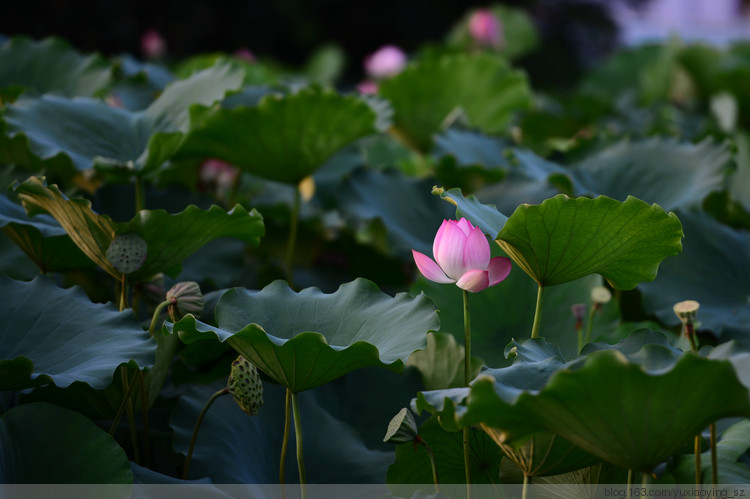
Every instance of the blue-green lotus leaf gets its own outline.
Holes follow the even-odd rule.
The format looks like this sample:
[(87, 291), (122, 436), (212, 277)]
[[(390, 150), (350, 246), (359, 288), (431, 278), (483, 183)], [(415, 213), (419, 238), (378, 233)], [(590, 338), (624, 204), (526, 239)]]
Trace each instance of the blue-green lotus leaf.
[(360, 278), (342, 285), (335, 293), (326, 294), (315, 288), (307, 288), (296, 294), (284, 281), (276, 281), (260, 291), (234, 288), (223, 295), (215, 309), (218, 327), (203, 323), (188, 315), (175, 324), (165, 323), (166, 331), (179, 333), (181, 339), (188, 344), (203, 338), (215, 338), (230, 345), (274, 380), (295, 392), (306, 390), (329, 382), (355, 369), (377, 365), (400, 373), (411, 353), (426, 346), (426, 333), (439, 327), (439, 320), (433, 303), (424, 295), (413, 298), (404, 293), (392, 297), (381, 292), (374, 283)]
[(177, 155), (182, 158), (212, 157), (224, 160), (246, 171), (268, 179), (295, 185), (321, 167), (329, 157), (355, 140), (378, 132), (378, 115), (365, 100), (355, 96), (347, 96), (312, 85), (295, 93), (281, 96), (276, 94), (264, 96), (257, 105), (252, 107), (218, 108), (211, 109), (195, 108), (191, 115), (191, 131)]
[(0, 390), (17, 390), (52, 383), (59, 387), (67, 387), (76, 382), (86, 383), (97, 390), (106, 387), (112, 380), (115, 369), (121, 364), (133, 362), (141, 367), (150, 367), (154, 363), (156, 347), (131, 311), (119, 312), (114, 305), (93, 303), (80, 288), (61, 289), (49, 278), (41, 276), (28, 283), (0, 277), (0, 291), (3, 315), (6, 319), (0, 329), (0, 351), (2, 355), (0, 362)]
[[(4, 413), (0, 418), (0, 483), (9, 484), (109, 484), (105, 490), (114, 498), (129, 498), (132, 494), (133, 475), (126, 453), (111, 436), (88, 419), (74, 411), (46, 403), (34, 403), (17, 406)], [(122, 484), (122, 487), (113, 487), (112, 484)]]
[(664, 262), (655, 281), (651, 283), (644, 283), (639, 286), (643, 296), (643, 304), (646, 311), (655, 314), (663, 324), (676, 325), (680, 323), (673, 310), (674, 304), (684, 300), (697, 300), (701, 305), (697, 317), (701, 328), (708, 329), (720, 336), (725, 328), (738, 327), (746, 328), (750, 317), (750, 238), (746, 231), (736, 230), (721, 224), (704, 212), (693, 210), (679, 213), (685, 232), (684, 250), (682, 254)]
[(54, 38), (37, 41), (22, 37), (13, 37), (0, 46), (0, 95), (3, 89), (16, 86), (25, 89), (30, 89), (39, 94), (53, 94), (69, 96), (92, 96), (109, 85), (112, 79), (111, 65), (99, 55), (84, 56), (73, 49), (64, 41)]

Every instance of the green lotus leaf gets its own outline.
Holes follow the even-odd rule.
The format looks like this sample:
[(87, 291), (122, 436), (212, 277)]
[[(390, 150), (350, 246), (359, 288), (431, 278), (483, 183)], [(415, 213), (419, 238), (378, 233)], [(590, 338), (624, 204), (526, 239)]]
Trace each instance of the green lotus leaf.
[[(82, 170), (98, 165), (105, 169), (121, 171), (130, 176), (142, 169), (153, 170), (174, 153), (189, 123), (188, 108), (194, 104), (208, 105), (223, 97), (227, 91), (237, 89), (241, 84), (243, 75), (240, 70), (230, 65), (220, 65), (195, 74), (186, 80), (174, 82), (145, 110), (134, 112), (109, 106), (101, 101), (83, 98), (70, 99), (49, 95), (38, 98), (22, 98), (5, 108), (4, 116), (6, 140), (12, 145), (12, 156), (16, 164), (32, 168), (57, 166), (57, 162), (63, 161), (63, 168)], [(75, 123), (75, 133), (71, 133), (71, 123)], [(23, 148), (29, 151), (23, 155)]]
[[(433, 416), (425, 421), (419, 428), (419, 436), (433, 449), (440, 484), (458, 484), (465, 483), (466, 478), (463, 458), (463, 439), (462, 432), (446, 432)], [(415, 446), (411, 443), (396, 445), (396, 459), (388, 469), (386, 480), (392, 493), (401, 497), (410, 497), (416, 486), (408, 484), (433, 484), (432, 468), (428, 454), (423, 446)], [(482, 431), (472, 430), (470, 434), (470, 462), (472, 483), (479, 484), (495, 483), (498, 477), (501, 457), (494, 442)]]
[[(272, 383), (264, 383), (264, 406), (255, 417), (250, 417), (240, 409), (231, 397), (222, 397), (213, 404), (203, 420), (190, 467), (190, 477), (208, 477), (215, 483), (231, 483), (270, 484), (279, 482), (279, 465), (284, 426), (284, 388)], [(304, 458), (308, 483), (381, 483), (388, 465), (393, 459), (393, 453), (367, 448), (357, 431), (345, 421), (334, 417), (326, 411), (325, 406), (316, 400), (314, 391), (299, 395), (302, 432), (304, 439)], [(225, 385), (220, 382), (212, 385), (191, 385), (177, 403), (170, 424), (174, 432), (174, 448), (181, 453), (186, 453), (198, 415), (210, 396)], [(298, 479), (294, 452), (287, 452), (285, 467), (287, 483), (296, 483)], [(388, 422), (387, 418), (382, 424), (381, 440)], [(346, 392), (347, 397), (356, 397), (356, 393)], [(367, 391), (361, 386), (360, 392)]]
[(53, 383), (59, 387), (66, 387), (75, 382), (86, 383), (96, 389), (104, 388), (111, 382), (115, 369), (121, 364), (133, 362), (145, 368), (153, 365), (156, 346), (149, 338), (131, 311), (119, 312), (111, 303), (107, 305), (92, 303), (83, 291), (77, 288), (65, 289), (58, 288), (51, 279), (41, 276), (28, 283), (4, 278), (0, 279), (3, 314), (6, 318), (0, 330), (0, 350), (3, 354), (0, 363), (0, 390), (17, 390)]
[[(508, 368), (486, 371), (473, 382), (470, 391), (463, 394), (465, 402), (451, 392), (422, 393), (415, 403), (418, 409), (426, 409), (446, 419), (453, 417), (452, 425), (460, 426), (480, 423), (495, 429), (497, 439), (509, 445), (518, 446), (540, 429), (550, 431), (603, 460), (628, 469), (648, 471), (680, 450), (687, 441), (710, 423), (724, 417), (744, 416), (750, 413), (747, 387), (741, 384), (730, 362), (703, 358), (691, 353), (682, 353), (668, 346), (663, 338), (660, 343), (650, 343), (655, 339), (653, 333), (643, 332), (620, 345), (628, 355), (614, 348), (593, 352), (566, 365), (554, 357), (538, 362), (519, 362)], [(684, 410), (673, 411), (676, 404)]]
[(33, 90), (40, 94), (47, 94), (51, 93), (68, 96), (91, 96), (111, 84), (112, 74), (110, 64), (99, 55), (84, 56), (70, 47), (68, 43), (56, 38), (49, 38), (39, 41), (21, 37), (14, 37), (0, 45), (0, 95), (3, 95), (8, 87), (17, 87)]
[(49, 215), (28, 216), (21, 205), (14, 203), (6, 196), (0, 194), (0, 227), (39, 268), (42, 272), (57, 271), (62, 271), (90, 266), (91, 262), (73, 242), (62, 227)]
[(412, 63), (401, 73), (379, 84), (379, 94), (391, 102), (394, 110), (394, 125), (398, 135), (405, 136), (405, 140), (423, 152), (430, 151), (434, 134), (439, 133), (446, 124), (444, 120), (461, 116), (472, 126), (488, 133), (499, 133), (505, 131), (514, 111), (526, 108), (530, 103), (530, 91), (524, 74), (513, 70), (506, 60), (498, 56), (483, 53), (474, 55), (454, 55), (437, 58), (430, 58)]
[(570, 472), (596, 464), (600, 460), (566, 440), (551, 432), (543, 431), (535, 433), (520, 446), (507, 445), (503, 440), (504, 432), (482, 423), (478, 425), (489, 435), (502, 451), (504, 455), (514, 463), (527, 476), (531, 477), (552, 476)]
[(750, 317), (750, 238), (746, 231), (732, 229), (714, 220), (710, 215), (696, 210), (680, 212), (680, 218), (686, 235), (683, 254), (665, 261), (660, 269), (658, 278), (653, 283), (643, 283), (639, 287), (643, 297), (643, 305), (646, 312), (655, 314), (663, 324), (676, 325), (680, 323), (672, 308), (675, 303), (685, 300), (697, 300), (701, 305), (697, 315), (702, 327), (720, 335), (727, 327), (738, 326), (746, 328)]
[(41, 178), (32, 177), (14, 188), (30, 214), (42, 210), (52, 215), (68, 233), (75, 244), (94, 262), (111, 275), (119, 279), (121, 275), (107, 259), (107, 251), (116, 234), (135, 233), (147, 242), (148, 252), (146, 260), (139, 269), (128, 276), (132, 280), (144, 278), (173, 268), (205, 244), (215, 239), (226, 237), (236, 238), (256, 245), (265, 231), (261, 215), (255, 210), (247, 211), (238, 204), (229, 212), (215, 205), (205, 211), (191, 205), (178, 214), (170, 214), (163, 210), (142, 210), (128, 223), (115, 223), (107, 216), (94, 213), (89, 201), (80, 199), (66, 199), (56, 186), (46, 186)]
[(285, 96), (267, 95), (254, 107), (195, 109), (191, 115), (191, 130), (177, 156), (181, 158), (206, 157), (219, 158), (253, 174), (275, 181), (296, 184), (322, 166), (328, 158), (348, 144), (359, 138), (376, 133), (377, 113), (363, 100), (354, 96), (345, 96), (333, 91), (311, 86)]
[[(123, 498), (132, 497), (133, 476), (127, 455), (114, 439), (88, 419), (74, 411), (46, 403), (35, 403), (17, 406), (4, 413), (0, 420), (0, 483), (13, 484), (107, 484), (108, 497)], [(71, 458), (71, 449), (75, 449), (75, 459)], [(122, 484), (122, 487), (112, 487), (111, 484)]]
[(188, 315), (175, 324), (165, 323), (166, 331), (179, 333), (181, 339), (188, 343), (204, 338), (215, 338), (227, 343), (274, 380), (295, 392), (306, 390), (329, 382), (355, 369), (371, 366), (379, 366), (401, 373), (409, 356), (416, 350), (426, 348), (426, 332), (438, 329), (439, 323), (433, 303), (424, 295), (413, 298), (404, 293), (391, 297), (381, 292), (374, 283), (360, 278), (345, 284), (332, 294), (325, 294), (312, 287), (295, 294), (284, 281), (276, 281), (258, 292), (236, 287), (223, 295), (215, 309), (218, 327), (205, 324)]
[(708, 194), (721, 188), (724, 184), (725, 170), (730, 156), (727, 145), (717, 144), (708, 139), (696, 144), (654, 138), (641, 142), (622, 141), (586, 159), (570, 170), (578, 182), (576, 193), (581, 194), (603, 195), (623, 201), (630, 195), (649, 202), (655, 203), (667, 210), (699, 205)]
[[(750, 482), (750, 468), (740, 460), (750, 447), (750, 420), (744, 419), (733, 424), (721, 432), (716, 445), (719, 483), (724, 484), (737, 484)], [(690, 483), (695, 480), (695, 456), (684, 454), (677, 457), (670, 467), (678, 480), (682, 483)], [(711, 484), (711, 454), (710, 449), (701, 454), (702, 483)]]
[[(453, 388), (464, 386), (464, 373), (463, 369), (465, 356), (465, 348), (457, 343), (455, 337), (449, 334), (440, 332), (427, 334), (427, 348), (414, 352), (407, 362), (407, 366), (413, 366), (419, 370), (422, 376), (425, 389), (430, 390)], [(471, 356), (471, 380), (477, 375), (483, 363), (479, 357)]]
[(443, 199), (456, 206), (456, 218), (466, 217), (474, 225), (478, 227), (488, 236), (495, 238), (502, 229), (509, 218), (498, 211), (494, 205), (487, 205), (479, 202), (475, 196), (464, 197), (460, 189), (456, 188), (447, 191), (443, 188), (437, 187), (433, 189), (433, 194), (438, 195)]
[(595, 273), (601, 274), (616, 289), (631, 289), (641, 282), (654, 280), (660, 262), (668, 256), (675, 255), (681, 250), (682, 228), (675, 214), (666, 212), (656, 205), (651, 205), (630, 196), (623, 203), (603, 196), (594, 199), (584, 198), (573, 199), (561, 194), (538, 205), (522, 205), (510, 216), (495, 240), (515, 262), (541, 286), (557, 285)]

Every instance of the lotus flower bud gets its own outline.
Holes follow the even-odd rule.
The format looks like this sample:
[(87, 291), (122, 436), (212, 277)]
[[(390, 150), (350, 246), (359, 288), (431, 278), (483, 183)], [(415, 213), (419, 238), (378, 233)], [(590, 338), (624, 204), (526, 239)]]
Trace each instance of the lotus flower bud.
[(364, 64), (366, 73), (371, 77), (377, 79), (382, 79), (392, 77), (401, 72), (407, 64), (407, 55), (399, 48), (392, 45), (387, 45), (382, 47), (365, 59)]
[(406, 408), (402, 408), (392, 419), (389, 423), (387, 431), (383, 441), (398, 444), (413, 442), (419, 438), (418, 431), (415, 420), (411, 412)]
[(205, 300), (202, 294), (199, 285), (195, 282), (190, 281), (174, 284), (166, 294), (166, 298), (169, 303), (168, 308), (168, 312), (171, 319), (175, 322), (189, 313), (195, 315), (199, 315), (203, 310)]
[(240, 355), (233, 362), (227, 384), (227, 389), (242, 410), (252, 416), (256, 415), (263, 404), (263, 386), (261, 380), (260, 375), (256, 366)]
[(109, 245), (106, 255), (107, 261), (119, 272), (123, 274), (129, 274), (141, 268), (147, 257), (147, 243), (142, 237), (135, 233), (117, 234)]
[(471, 16), (468, 24), (469, 32), (474, 41), (481, 46), (485, 46), (499, 48), (504, 45), (504, 36), (501, 22), (495, 14), (489, 9), (477, 9)]
[(143, 54), (150, 59), (159, 59), (166, 55), (166, 42), (159, 32), (151, 27), (141, 36), (141, 49)]

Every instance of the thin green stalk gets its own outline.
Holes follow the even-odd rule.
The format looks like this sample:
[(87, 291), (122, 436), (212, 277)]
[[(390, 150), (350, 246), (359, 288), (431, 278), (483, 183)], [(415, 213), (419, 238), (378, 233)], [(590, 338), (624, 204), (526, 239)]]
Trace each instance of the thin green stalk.
[(522, 499), (526, 499), (527, 497), (527, 491), (528, 487), (529, 477), (525, 472), (524, 474), (522, 490)]
[(295, 392), (292, 393), (292, 406), (297, 448), (297, 458), (299, 474), (299, 478), (301, 486), (301, 495), (302, 499), (306, 499), (306, 478), (303, 455), (303, 439), (301, 422), (298, 399), (298, 394)]
[[(464, 386), (468, 387), (471, 380), (471, 330), (470, 319), (469, 296), (469, 292), (463, 289), (463, 305), (464, 321), (465, 343), (464, 376)], [(468, 426), (463, 428), (463, 442), (464, 462), (467, 491), (467, 499), (471, 499), (471, 483), (470, 460), (470, 429)]]
[(539, 335), (539, 331), (541, 323), (542, 300), (543, 298), (544, 287), (540, 284), (538, 288), (537, 298), (535, 311), (534, 320), (532, 328), (531, 338), (537, 338)]
[(131, 392), (135, 385), (135, 375), (132, 380), (128, 383), (127, 387), (124, 392), (123, 398), (117, 412), (116, 413), (109, 431), (110, 436), (114, 436), (117, 426), (118, 426), (126, 407), (126, 401), (129, 399)]
[(433, 475), (433, 479), (435, 487), (436, 493), (440, 494), (438, 474), (434, 453), (430, 446), (420, 437), (418, 436), (416, 441), (423, 446), (426, 450), (430, 459), (432, 468)]
[(299, 186), (296, 186), (294, 194), (294, 202), (291, 216), (289, 236), (287, 245), (286, 258), (287, 279), (290, 287), (293, 287), (293, 271), (294, 253), (298, 228), (298, 222), (301, 200), (301, 196)]
[[(129, 393), (125, 399), (126, 411), (133, 450), (133, 453), (136, 464), (142, 465), (137, 435), (137, 431), (135, 423), (134, 407)], [(123, 390), (126, 393), (129, 389), (127, 381), (127, 368), (123, 366), (121, 368), (121, 379)], [(130, 383), (131, 385), (137, 383), (135, 378), (136, 374)]]
[(711, 454), (712, 476), (712, 480), (713, 488), (716, 489), (716, 485), (719, 483), (718, 474), (718, 468), (717, 445), (717, 426), (715, 422), (710, 425), (710, 440)]
[(158, 305), (154, 312), (149, 328), (149, 334), (152, 338), (154, 335), (158, 318), (165, 307), (168, 306), (169, 302), (167, 299)]
[(281, 453), (279, 479), (279, 483), (283, 485), (285, 482), (285, 464), (290, 433), (291, 423), (291, 392), (287, 387), (286, 391), (285, 404), (285, 422)]
[(628, 470), (627, 483), (627, 490), (626, 495), (627, 499), (631, 499), (631, 492), (632, 486), (633, 472), (632, 468)]
[(696, 434), (694, 441), (695, 467), (695, 475), (696, 485), (697, 489), (701, 490), (702, 478), (701, 453), (701, 436)]
[(226, 386), (212, 395), (207, 402), (199, 415), (198, 419), (194, 428), (185, 462), (182, 479), (187, 480), (190, 465), (199, 430), (205, 415), (215, 400), (224, 395), (229, 394), (229, 389)]
[(120, 291), (119, 310), (120, 312), (124, 311), (127, 307), (126, 300), (126, 275), (123, 273), (121, 277), (120, 284)]

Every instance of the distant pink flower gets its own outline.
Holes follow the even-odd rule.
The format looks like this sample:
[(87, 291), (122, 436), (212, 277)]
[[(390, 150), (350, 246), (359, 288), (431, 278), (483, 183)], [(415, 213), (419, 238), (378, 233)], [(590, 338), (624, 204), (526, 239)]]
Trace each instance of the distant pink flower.
[(502, 25), (497, 16), (488, 8), (475, 10), (470, 17), (468, 25), (470, 34), (475, 41), (480, 45), (498, 48), (504, 44), (504, 39)]
[(110, 93), (105, 99), (105, 102), (110, 106), (116, 108), (124, 108), (125, 106), (124, 102), (118, 94), (114, 93)]
[(208, 159), (200, 166), (199, 179), (201, 184), (204, 188), (215, 189), (220, 195), (231, 190), (239, 174), (238, 168), (224, 161), (216, 159)]
[(233, 55), (236, 58), (243, 60), (247, 62), (255, 62), (258, 60), (253, 53), (248, 49), (243, 47), (236, 50)]
[(143, 54), (150, 59), (159, 59), (166, 55), (166, 42), (159, 32), (155, 29), (151, 28), (144, 33), (141, 38), (141, 49)]
[(368, 95), (373, 95), (378, 93), (378, 87), (377, 83), (369, 80), (365, 80), (357, 85), (357, 89), (361, 94)]
[(393, 45), (387, 45), (382, 47), (372, 54), (365, 58), (364, 65), (366, 73), (371, 77), (377, 79), (389, 78), (401, 72), (407, 64), (407, 56), (401, 49)]
[(440, 283), (455, 283), (459, 288), (472, 292), (478, 292), (501, 282), (509, 275), (511, 268), (510, 259), (503, 257), (491, 257), (490, 246), (483, 232), (478, 227), (474, 227), (468, 220), (462, 217), (459, 221), (444, 220), (434, 239), (433, 248), (434, 260), (416, 250), (412, 250), (415, 262), (420, 272), (429, 280)]

